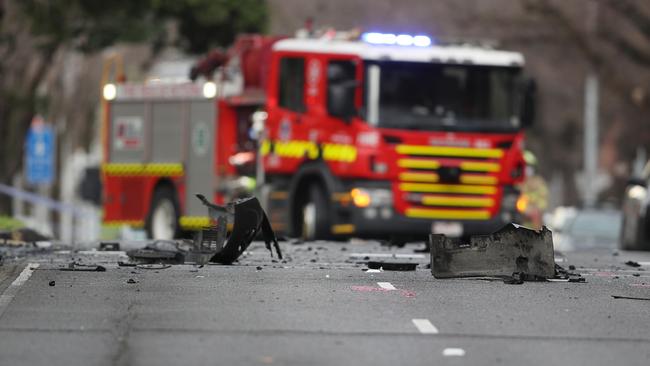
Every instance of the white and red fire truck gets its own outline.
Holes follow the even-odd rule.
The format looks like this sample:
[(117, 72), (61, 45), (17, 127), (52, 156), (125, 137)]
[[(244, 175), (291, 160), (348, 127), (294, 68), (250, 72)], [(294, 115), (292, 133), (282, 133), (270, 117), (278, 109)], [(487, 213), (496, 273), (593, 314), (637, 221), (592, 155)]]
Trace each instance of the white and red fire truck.
[[(104, 222), (144, 226), (152, 238), (171, 238), (183, 231), (210, 225), (201, 203), (192, 196), (203, 192), (219, 204), (252, 192), (254, 183), (277, 233), (308, 238), (356, 237), (424, 237), (433, 231), (457, 236), (488, 232), (516, 219), (519, 193), (515, 187), (524, 178), (523, 129), (533, 121), (533, 85), (522, 76), (524, 61), (522, 54), (469, 45), (440, 45), (425, 36), (367, 33), (358, 36), (329, 32), (320, 38), (290, 38), (255, 36), (241, 36), (228, 53), (212, 55), (196, 68), (218, 67), (215, 78), (202, 82), (166, 84), (111, 84), (106, 86), (105, 161), (102, 168), (104, 187)], [(262, 110), (267, 116), (262, 140), (252, 138), (252, 114)]]

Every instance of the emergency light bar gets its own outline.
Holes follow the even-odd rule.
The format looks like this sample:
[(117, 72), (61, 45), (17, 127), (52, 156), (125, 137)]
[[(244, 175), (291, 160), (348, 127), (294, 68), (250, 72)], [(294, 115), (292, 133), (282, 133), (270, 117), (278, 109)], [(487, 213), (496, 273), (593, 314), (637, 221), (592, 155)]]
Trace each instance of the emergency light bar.
[(399, 34), (399, 35), (388, 33), (369, 32), (361, 34), (361, 38), (364, 42), (372, 44), (385, 45), (411, 46), (422, 47), (427, 47), (431, 45), (432, 41), (430, 37), (423, 35), (416, 35), (414, 36), (406, 34)]

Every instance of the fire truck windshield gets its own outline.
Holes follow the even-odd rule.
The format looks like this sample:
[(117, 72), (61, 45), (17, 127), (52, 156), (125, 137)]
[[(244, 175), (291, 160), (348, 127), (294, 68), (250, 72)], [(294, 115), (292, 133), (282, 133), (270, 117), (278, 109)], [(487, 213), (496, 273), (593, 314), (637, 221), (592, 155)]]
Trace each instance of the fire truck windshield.
[(367, 63), (366, 69), (366, 79), (363, 116), (369, 123), (378, 127), (423, 130), (494, 131), (508, 131), (520, 129), (519, 107), (521, 97), (519, 85), (521, 69), (513, 67), (504, 67), (385, 61)]

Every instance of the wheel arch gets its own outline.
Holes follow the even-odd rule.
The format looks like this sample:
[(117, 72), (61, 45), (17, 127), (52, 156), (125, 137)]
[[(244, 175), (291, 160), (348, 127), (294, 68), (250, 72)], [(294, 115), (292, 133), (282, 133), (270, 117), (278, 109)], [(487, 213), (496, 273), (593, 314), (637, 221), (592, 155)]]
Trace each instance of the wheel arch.
[(330, 201), (331, 194), (339, 190), (341, 185), (337, 178), (332, 174), (327, 164), (323, 161), (310, 161), (301, 165), (291, 180), (289, 186), (289, 233), (297, 236), (300, 219), (300, 215), (299, 211), (301, 206), (307, 198), (309, 191), (309, 187), (314, 184), (319, 184), (324, 189), (324, 193), (328, 202)]

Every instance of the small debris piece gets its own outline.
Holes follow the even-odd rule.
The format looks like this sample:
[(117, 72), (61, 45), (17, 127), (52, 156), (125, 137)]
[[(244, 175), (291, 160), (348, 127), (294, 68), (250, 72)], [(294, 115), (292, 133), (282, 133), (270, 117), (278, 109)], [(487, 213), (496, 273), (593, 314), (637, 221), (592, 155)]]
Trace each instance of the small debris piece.
[(553, 278), (555, 274), (555, 267), (552, 233), (545, 227), (538, 231), (512, 223), (507, 225), (490, 235), (475, 235), (470, 237), (468, 242), (463, 242), (455, 238), (449, 238), (442, 234), (430, 234), (431, 264), (431, 272), (435, 278), (448, 278), (486, 276), (496, 276), (506, 278), (513, 277), (515, 273), (520, 273), (520, 279), (526, 281)]
[(640, 274), (638, 273), (633, 273), (632, 275), (636, 277), (640, 277)]
[(638, 262), (634, 261), (630, 261), (632, 260), (625, 262), (625, 264), (629, 266), (634, 267), (636, 268), (641, 266)]
[(257, 266), (256, 269), (257, 270), (259, 271), (263, 269), (262, 268), (261, 266)]
[(134, 278), (130, 278), (126, 281), (128, 285), (129, 284), (135, 284), (139, 282), (133, 279)]
[(156, 263), (179, 264), (184, 263), (186, 251), (181, 248), (178, 242), (166, 240), (157, 240), (141, 249), (128, 250), (126, 254), (133, 260), (144, 263)]
[(120, 244), (117, 242), (100, 242), (99, 249), (99, 251), (120, 251)]
[(75, 271), (96, 272), (105, 272), (106, 268), (100, 265), (87, 265), (74, 262), (72, 262), (66, 267), (59, 268), (60, 271)]
[(157, 270), (170, 268), (172, 266), (169, 264), (139, 264), (135, 267), (139, 269), (153, 270)]
[(129, 263), (121, 261), (118, 261), (118, 266), (121, 267), (134, 267), (138, 264), (134, 263)]
[(640, 297), (622, 296), (614, 295), (610, 295), (615, 299), (626, 299), (637, 300), (641, 300), (650, 301), (650, 298)]
[(54, 280), (53, 280), (49, 282), (49, 286), (53, 287), (54, 285), (55, 287), (55, 283), (56, 284)]
[(576, 270), (576, 267), (573, 265), (569, 265), (569, 270)]
[(382, 269), (386, 271), (414, 271), (419, 263), (407, 262), (395, 262), (373, 261), (368, 261), (367, 265), (369, 269)]

